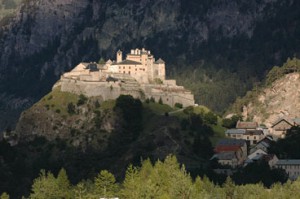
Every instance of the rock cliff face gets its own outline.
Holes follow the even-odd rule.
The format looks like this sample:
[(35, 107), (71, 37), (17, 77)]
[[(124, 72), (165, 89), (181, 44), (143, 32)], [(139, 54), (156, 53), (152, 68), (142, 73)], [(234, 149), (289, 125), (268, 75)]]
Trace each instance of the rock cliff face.
[[(288, 36), (297, 32), (297, 17), (293, 16), (288, 30), (283, 22), (283, 27), (269, 27), (271, 31), (261, 34), (263, 27), (262, 22), (276, 20), (283, 13), (291, 13), (299, 7), (298, 2), (293, 0), (286, 2), (274, 0), (249, 1), (245, 0), (240, 1), (232, 0), (222, 1), (218, 0), (201, 2), (194, 0), (189, 1), (177, 0), (158, 0), (154, 1), (146, 0), (113, 0), (54, 0), (50, 1), (36, 0), (27, 0), (19, 8), (16, 15), (10, 23), (2, 26), (0, 33), (0, 74), (1, 110), (12, 110), (8, 107), (15, 106), (19, 109), (24, 109), (24, 102), (34, 102), (49, 91), (54, 82), (58, 79), (60, 74), (82, 61), (96, 61), (101, 57), (112, 57), (114, 52), (119, 48), (126, 50), (137, 47), (145, 47), (153, 50), (155, 55), (161, 56), (168, 62), (176, 63), (176, 59), (182, 59), (186, 62), (190, 62), (211, 57), (218, 59), (225, 55), (226, 59), (235, 59), (235, 53), (244, 49), (255, 55), (257, 49), (270, 49), (267, 40), (265, 48), (261, 46), (260, 37), (268, 39), (264, 34), (271, 34), (270, 42), (274, 41), (272, 33), (278, 29), (282, 39), (281, 29), (285, 31)], [(289, 51), (282, 52), (277, 46), (270, 55), (271, 60), (285, 59)], [(249, 43), (260, 43), (255, 48), (249, 47)], [(18, 104), (12, 104), (8, 99), (18, 100)], [(294, 53), (297, 45), (291, 44)], [(254, 56), (248, 56), (251, 61)], [(234, 54), (227, 55), (230, 51)]]
[(247, 120), (247, 118), (252, 119), (260, 124), (264, 124), (268, 127), (272, 126), (275, 121), (280, 118), (287, 118), (292, 119), (300, 117), (300, 106), (299, 102), (300, 96), (300, 73), (293, 73), (284, 76), (284, 77), (276, 81), (270, 86), (262, 91), (262, 95), (261, 93), (256, 101), (257, 102), (252, 102), (245, 106), (243, 111), (243, 115)]

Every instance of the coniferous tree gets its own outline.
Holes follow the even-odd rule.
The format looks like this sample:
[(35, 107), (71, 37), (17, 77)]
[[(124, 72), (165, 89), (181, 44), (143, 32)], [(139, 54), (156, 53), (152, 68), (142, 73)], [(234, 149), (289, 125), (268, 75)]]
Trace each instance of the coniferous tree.
[(118, 187), (116, 183), (115, 176), (106, 170), (102, 170), (95, 179), (95, 192), (101, 197), (108, 198), (115, 197), (118, 191)]
[(0, 199), (9, 199), (11, 197), (5, 192), (1, 194)]

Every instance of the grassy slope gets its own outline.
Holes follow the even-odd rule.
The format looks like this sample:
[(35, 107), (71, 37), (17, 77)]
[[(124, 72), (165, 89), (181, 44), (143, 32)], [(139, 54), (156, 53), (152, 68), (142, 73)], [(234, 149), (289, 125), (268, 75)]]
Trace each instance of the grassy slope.
[[(143, 103), (144, 110), (143, 113), (144, 122), (143, 120), (144, 134), (151, 134), (152, 129), (156, 129), (159, 122), (164, 119), (165, 113), (169, 113), (170, 117), (175, 118), (170, 120), (166, 120), (166, 124), (162, 124), (171, 128), (176, 128), (180, 127), (180, 121), (189, 116), (183, 112), (183, 109), (173, 108), (169, 106), (164, 104), (155, 103), (149, 102), (151, 103)], [(55, 88), (54, 90), (45, 96), (36, 104), (33, 106), (40, 106), (45, 107), (49, 110), (55, 112), (59, 111), (63, 118), (69, 117), (68, 110), (68, 104), (72, 102), (75, 106), (79, 100), (79, 96), (75, 94), (65, 92), (61, 92), (59, 88)], [(215, 133), (211, 140), (214, 145), (219, 139), (224, 137), (224, 133), (226, 129), (222, 125), (222, 120), (219, 116), (217, 125), (210, 125)], [(111, 110), (115, 105), (115, 100), (110, 100), (102, 102), (99, 109), (104, 110)], [(193, 112), (196, 114), (206, 113), (210, 111), (207, 107), (203, 106), (193, 107)], [(182, 132), (183, 136), (187, 136), (188, 138), (187, 132)]]

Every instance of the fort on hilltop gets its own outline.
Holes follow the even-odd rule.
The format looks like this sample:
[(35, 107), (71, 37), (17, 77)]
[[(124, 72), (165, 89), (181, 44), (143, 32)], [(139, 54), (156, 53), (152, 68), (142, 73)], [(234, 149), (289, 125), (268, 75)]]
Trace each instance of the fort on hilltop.
[(131, 95), (142, 100), (154, 98), (157, 103), (160, 99), (165, 104), (173, 106), (177, 103), (181, 103), (184, 107), (194, 105), (194, 95), (188, 90), (181, 86), (176, 85), (176, 80), (166, 80), (165, 62), (161, 59), (155, 60), (154, 56), (148, 50), (133, 49), (123, 60), (123, 53), (119, 50), (116, 54), (116, 61), (109, 60), (103, 63), (81, 63), (75, 67), (72, 71), (63, 74), (58, 82), (54, 86), (54, 88), (60, 86), (62, 92), (69, 92), (77, 94), (83, 94), (89, 97), (96, 96), (102, 96), (103, 100), (115, 99), (121, 95)]

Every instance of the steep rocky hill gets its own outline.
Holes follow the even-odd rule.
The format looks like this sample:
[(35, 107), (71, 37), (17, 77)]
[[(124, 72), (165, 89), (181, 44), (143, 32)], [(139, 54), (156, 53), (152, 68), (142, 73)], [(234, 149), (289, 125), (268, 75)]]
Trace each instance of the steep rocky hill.
[[(98, 1), (82, 0), (55, 0), (51, 1), (37, 0), (26, 0), (22, 5), (13, 19), (1, 26), (0, 37), (0, 97), (1, 113), (10, 113), (12, 118), (16, 117), (20, 111), (28, 107), (49, 91), (54, 82), (59, 78), (60, 74), (82, 61), (97, 61), (100, 57), (111, 58), (116, 50), (120, 48), (125, 51), (137, 47), (145, 47), (153, 52), (156, 57), (161, 57), (180, 68), (184, 68), (185, 64), (200, 60), (205, 61), (200, 63), (214, 62), (218, 68), (226, 67), (233, 73), (243, 74), (242, 79), (246, 82), (250, 79), (251, 75), (262, 76), (264, 70), (275, 63), (279, 63), (289, 55), (299, 52), (299, 14), (300, 2), (295, 0), (283, 1), (274, 0), (248, 1), (229, 0), (225, 1), (216, 0), (210, 1), (156, 0), (158, 1), (142, 0), (138, 1), (132, 0), (102, 0)], [(11, 123), (10, 115), (1, 118), (0, 129)], [(196, 66), (203, 67), (203, 63)]]
[(292, 73), (288, 74), (272, 83), (271, 85), (261, 91), (257, 98), (253, 101), (244, 106), (242, 114), (245, 119), (250, 119), (256, 121), (261, 124), (264, 124), (269, 127), (276, 121), (280, 118), (288, 118), (292, 119), (300, 117), (300, 73)]
[(293, 59), (288, 58), (286, 62), (281, 66), (274, 66), (269, 72), (263, 82), (257, 85), (242, 98), (238, 98), (235, 102), (231, 107), (227, 113), (231, 113), (234, 112), (243, 116), (244, 120), (254, 120), (260, 124), (264, 124), (269, 127), (280, 118), (284, 118), (289, 120), (294, 119), (300, 117), (299, 110), (300, 112), (300, 107), (299, 103), (300, 95), (299, 90), (300, 92), (300, 59), (294, 57)]

